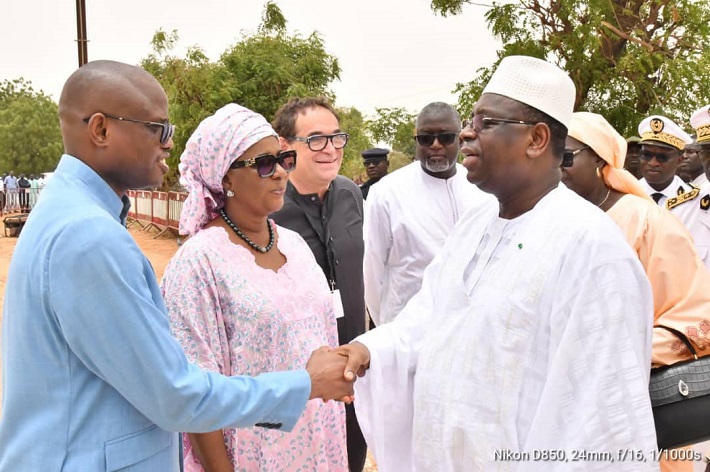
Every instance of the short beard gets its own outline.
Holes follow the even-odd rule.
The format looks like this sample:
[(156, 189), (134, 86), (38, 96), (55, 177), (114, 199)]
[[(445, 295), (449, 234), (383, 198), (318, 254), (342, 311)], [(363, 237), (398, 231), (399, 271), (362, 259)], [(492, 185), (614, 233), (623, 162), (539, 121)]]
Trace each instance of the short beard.
[(453, 164), (447, 161), (439, 163), (435, 162), (425, 159), (424, 164), (425, 168), (430, 172), (435, 173), (441, 173), (446, 171), (452, 168)]

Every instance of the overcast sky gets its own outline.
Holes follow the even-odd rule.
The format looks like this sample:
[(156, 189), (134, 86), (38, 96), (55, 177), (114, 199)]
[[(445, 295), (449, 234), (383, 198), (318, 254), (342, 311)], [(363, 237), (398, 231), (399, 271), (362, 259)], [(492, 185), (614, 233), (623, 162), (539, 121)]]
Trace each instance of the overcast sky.
[[(484, 17), (486, 8), (478, 6), (466, 6), (462, 15), (445, 19), (433, 13), (428, 0), (366, 0), (344, 1), (309, 0), (279, 0), (278, 4), (288, 21), (288, 30), (306, 36), (316, 30), (322, 35), (327, 51), (338, 58), (342, 69), (341, 80), (332, 84), (339, 106), (354, 106), (369, 115), (377, 107), (405, 107), (414, 113), (431, 101), (440, 100), (455, 103), (456, 97), (451, 93), (456, 83), (470, 81), (477, 69), (493, 63), (498, 45), (486, 28)], [(254, 32), (260, 23), (264, 0), (186, 0), (164, 1), (136, 0), (86, 0), (89, 60), (110, 59), (136, 64), (150, 52), (150, 41), (154, 32), (161, 28), (167, 32), (177, 28), (180, 38), (179, 53), (189, 46), (199, 45), (211, 60), (216, 60), (225, 49), (239, 40), (242, 33)], [(78, 64), (76, 41), (76, 9), (74, 0), (0, 0), (0, 43), (3, 49), (0, 64), (0, 80), (24, 77), (57, 100), (64, 82)]]

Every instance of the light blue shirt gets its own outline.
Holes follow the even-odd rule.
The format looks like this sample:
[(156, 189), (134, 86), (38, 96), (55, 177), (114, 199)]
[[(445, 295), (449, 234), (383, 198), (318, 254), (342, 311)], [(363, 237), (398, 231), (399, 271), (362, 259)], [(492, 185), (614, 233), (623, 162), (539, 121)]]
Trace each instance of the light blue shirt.
[(17, 178), (13, 176), (9, 175), (5, 177), (4, 182), (6, 188), (9, 189), (13, 189), (17, 188)]
[(300, 416), (310, 393), (310, 379), (306, 370), (263, 374), (257, 377), (227, 377), (201, 370), (187, 361), (179, 344), (171, 337), (168, 318), (153, 269), (124, 226), (128, 205), (91, 168), (72, 156), (63, 155), (53, 179), (47, 184), (23, 229), (11, 261), (6, 288), (2, 327), (3, 399), (0, 426), (0, 471), (174, 471), (178, 469), (179, 447), (176, 431), (206, 432), (228, 427), (247, 427), (262, 422), (289, 432)]

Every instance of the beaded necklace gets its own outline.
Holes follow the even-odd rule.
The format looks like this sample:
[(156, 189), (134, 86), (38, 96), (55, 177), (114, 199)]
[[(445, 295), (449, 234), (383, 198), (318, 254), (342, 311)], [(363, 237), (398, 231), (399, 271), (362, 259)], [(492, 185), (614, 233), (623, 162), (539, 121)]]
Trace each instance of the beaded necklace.
[(274, 232), (272, 227), (267, 220), (267, 226), (269, 233), (269, 242), (267, 246), (263, 247), (256, 244), (236, 226), (226, 214), (226, 213), (222, 207), (219, 211), (221, 216), (227, 224), (227, 225), (231, 227), (234, 232), (252, 248), (256, 251), (261, 253), (265, 253), (269, 251), (273, 246), (275, 239)]

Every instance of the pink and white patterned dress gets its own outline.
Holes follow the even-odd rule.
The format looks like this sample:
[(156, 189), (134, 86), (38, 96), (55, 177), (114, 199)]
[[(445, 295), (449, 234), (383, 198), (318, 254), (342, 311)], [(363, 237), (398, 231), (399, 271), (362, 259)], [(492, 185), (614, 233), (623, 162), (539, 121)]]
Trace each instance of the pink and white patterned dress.
[[(222, 227), (210, 227), (202, 230), (186, 241), (167, 266), (162, 283), (162, 288), (169, 314), (173, 334), (181, 344), (189, 360), (207, 370), (229, 375), (257, 375), (264, 372), (303, 369), (313, 350), (323, 345), (337, 346), (337, 325), (326, 280), (306, 243), (296, 232), (277, 226), (279, 238), (276, 247), (288, 260), (277, 272), (257, 266), (252, 253), (244, 247), (233, 244)], [(347, 462), (344, 409), (342, 404), (315, 399), (308, 402), (304, 412), (291, 433), (257, 427), (224, 430), (225, 443), (235, 471), (348, 471)], [(202, 471), (202, 467), (194, 455), (188, 437), (184, 434), (185, 472)]]

